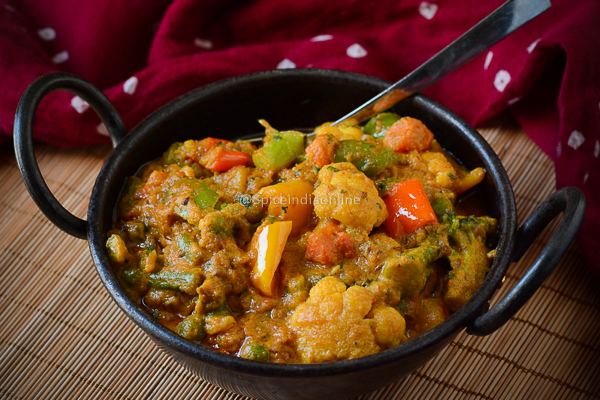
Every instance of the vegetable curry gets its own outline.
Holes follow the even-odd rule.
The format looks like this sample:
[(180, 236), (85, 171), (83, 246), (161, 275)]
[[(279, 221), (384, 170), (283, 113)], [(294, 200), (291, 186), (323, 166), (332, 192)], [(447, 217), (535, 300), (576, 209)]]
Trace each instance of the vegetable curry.
[(349, 121), (339, 126), (323, 125), (315, 129), (316, 138), (307, 145), (304, 133), (293, 131), (279, 132), (261, 119), (267, 135), (259, 149), (247, 141), (233, 142), (212, 138), (173, 144), (159, 161), (152, 162), (128, 180), (117, 208), (114, 229), (108, 233), (107, 248), (112, 264), (130, 295), (162, 324), (185, 338), (215, 350), (253, 360), (286, 363), (316, 363), (358, 358), (400, 345), (435, 327), (467, 302), (483, 281), (493, 259), (497, 221), (478, 212), (463, 216), (456, 198), (479, 183), (485, 175), (481, 167), (468, 172), (440, 147), (430, 130), (419, 120), (383, 112), (361, 126)]

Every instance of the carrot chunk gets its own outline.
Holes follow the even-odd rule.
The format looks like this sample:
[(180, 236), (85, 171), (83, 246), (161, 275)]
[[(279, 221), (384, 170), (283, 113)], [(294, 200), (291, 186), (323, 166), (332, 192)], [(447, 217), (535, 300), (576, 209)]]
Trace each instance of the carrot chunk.
[(429, 147), (434, 137), (432, 133), (420, 120), (409, 117), (403, 117), (388, 128), (383, 141), (385, 147), (396, 152), (423, 151)]
[(340, 141), (330, 134), (324, 134), (316, 137), (306, 149), (306, 157), (313, 162), (317, 167), (321, 168), (325, 165), (333, 163), (335, 151)]
[(356, 250), (356, 244), (351, 236), (334, 223), (330, 223), (324, 227), (316, 230), (312, 232), (308, 239), (306, 257), (309, 260), (317, 262), (326, 265), (334, 265), (340, 263), (344, 257), (350, 258), (354, 257)]

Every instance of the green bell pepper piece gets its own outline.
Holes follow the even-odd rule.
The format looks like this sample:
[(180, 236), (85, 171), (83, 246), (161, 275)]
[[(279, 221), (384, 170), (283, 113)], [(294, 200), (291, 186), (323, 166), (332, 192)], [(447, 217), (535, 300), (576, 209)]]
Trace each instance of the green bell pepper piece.
[(200, 208), (205, 209), (213, 207), (216, 205), (220, 197), (221, 196), (206, 183), (207, 182), (202, 181), (198, 186), (192, 193), (192, 197), (194, 201)]
[(355, 140), (343, 140), (335, 151), (334, 158), (334, 162), (349, 162), (354, 165), (368, 177), (372, 178), (384, 170), (390, 165), (394, 163), (398, 160), (398, 156), (392, 151), (384, 147), (371, 143)]
[(262, 148), (253, 153), (252, 158), (256, 167), (261, 169), (278, 171), (291, 165), (298, 157), (304, 153), (305, 147), (305, 135), (299, 132), (288, 131), (286, 132), (280, 132), (267, 138)]
[[(387, 129), (396, 122), (402, 118), (394, 113), (380, 113), (373, 117), (364, 125), (363, 130), (364, 133), (375, 137), (376, 138), (380, 138), (384, 136)], [(381, 124), (381, 128), (378, 132), (376, 128), (377, 127), (379, 120)]]

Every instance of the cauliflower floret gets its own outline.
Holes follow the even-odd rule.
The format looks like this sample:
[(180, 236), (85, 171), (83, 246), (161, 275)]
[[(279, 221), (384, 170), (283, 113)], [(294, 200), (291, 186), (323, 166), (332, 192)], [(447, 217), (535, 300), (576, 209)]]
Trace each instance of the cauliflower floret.
[(369, 233), (373, 228), (378, 226), (387, 218), (388, 214), (386, 207), (373, 182), (352, 164), (347, 162), (325, 165), (319, 172), (317, 186), (314, 192), (314, 207), (316, 215), (320, 218), (332, 218), (349, 227), (358, 229)]
[(296, 308), (289, 321), (289, 325), (298, 337), (297, 350), (304, 363), (321, 362), (327, 362), (361, 357), (379, 352), (380, 348), (377, 343), (369, 321), (363, 318), (368, 314), (375, 299), (374, 295), (366, 288), (359, 286), (353, 286), (347, 289), (344, 283), (336, 277), (324, 277), (311, 290), (308, 300)]
[(330, 126), (330, 123), (325, 123), (315, 129), (315, 134), (318, 136), (331, 134), (332, 135), (339, 140), (361, 140), (363, 133), (361, 129), (355, 126), (342, 125), (334, 126)]
[(455, 180), (457, 180), (456, 171), (452, 165), (443, 154), (435, 152), (424, 152), (421, 156), (423, 161), (427, 162), (428, 171), (435, 176), (435, 181), (441, 186), (448, 189), (452, 189)]
[(377, 344), (383, 349), (391, 348), (407, 341), (405, 334), (405, 321), (401, 314), (395, 309), (391, 307), (378, 307), (372, 311), (372, 319), (371, 326), (373, 330)]

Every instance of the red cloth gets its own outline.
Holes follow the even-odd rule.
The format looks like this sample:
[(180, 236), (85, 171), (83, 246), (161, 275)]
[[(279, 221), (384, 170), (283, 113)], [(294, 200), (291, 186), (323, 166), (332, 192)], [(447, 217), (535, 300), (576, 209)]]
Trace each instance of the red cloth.
[[(12, 130), (16, 105), (25, 88), (37, 77), (58, 70), (76, 73), (103, 89), (131, 128), (160, 106), (194, 88), (232, 76), (281, 67), (308, 67), (350, 70), (395, 81), (419, 65), (500, 5), (505, 0), (404, 0), (400, 1), (316, 0), (293, 1), (265, 0), (239, 2), (228, 0), (123, 1), (73, 0), (21, 0), (9, 3), (0, 0), (0, 77), (2, 81), (0, 106), (0, 140), (8, 140)], [(555, 161), (558, 187), (569, 185), (583, 188), (588, 198), (588, 211), (579, 238), (579, 247), (591, 269), (600, 277), (600, 262), (594, 251), (599, 242), (595, 233), (600, 223), (600, 171), (598, 158), (600, 151), (600, 45), (600, 3), (596, 0), (552, 0), (552, 8), (528, 25), (449, 77), (441, 80), (424, 92), (476, 125), (509, 107), (531, 138)], [(107, 138), (98, 133), (99, 120), (91, 110), (82, 111), (71, 94), (54, 92), (38, 109), (35, 137), (60, 146), (79, 146), (107, 142)]]

